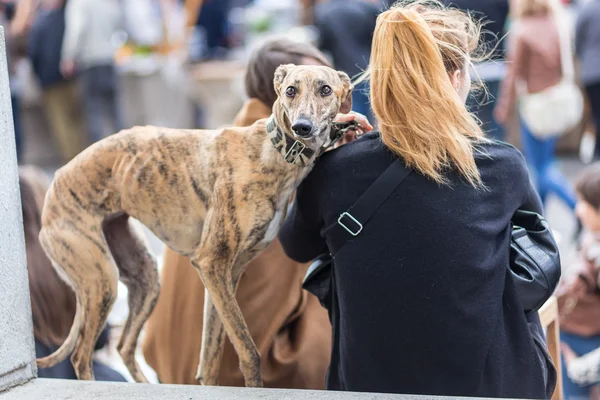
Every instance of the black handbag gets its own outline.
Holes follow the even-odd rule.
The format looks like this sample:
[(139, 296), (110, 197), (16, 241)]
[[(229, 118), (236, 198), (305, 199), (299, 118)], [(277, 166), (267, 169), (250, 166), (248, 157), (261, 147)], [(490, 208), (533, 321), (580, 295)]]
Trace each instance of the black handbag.
[(323, 254), (315, 259), (308, 268), (303, 281), (302, 287), (309, 292), (316, 296), (322, 306), (329, 311), (331, 320), (332, 304), (332, 296), (334, 292), (334, 285), (332, 277), (333, 271), (333, 257), (329, 254)]
[(512, 218), (512, 231), (510, 247), (510, 256), (509, 271), (512, 277), (519, 298), (526, 313), (536, 312), (550, 298), (557, 286), (561, 275), (561, 266), (558, 248), (547, 222), (544, 218), (537, 213), (518, 209)]
[[(536, 312), (551, 296), (556, 288), (561, 275), (561, 268), (558, 248), (547, 222), (542, 216), (534, 212), (518, 209), (511, 220), (512, 228), (510, 246), (509, 273), (514, 283), (516, 291), (525, 313)], [(354, 205), (340, 215), (336, 224), (328, 228), (325, 233), (331, 254), (325, 254), (317, 258), (309, 267), (303, 281), (302, 287), (317, 297), (322, 305), (329, 311), (330, 320), (334, 311), (335, 281), (333, 277), (334, 255), (352, 238), (358, 236), (369, 219), (403, 180), (412, 172), (399, 161), (395, 161), (367, 190)]]

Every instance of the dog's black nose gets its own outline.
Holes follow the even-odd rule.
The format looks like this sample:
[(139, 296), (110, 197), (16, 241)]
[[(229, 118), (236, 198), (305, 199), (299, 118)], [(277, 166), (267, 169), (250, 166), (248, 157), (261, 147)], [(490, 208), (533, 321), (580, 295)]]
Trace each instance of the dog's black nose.
[(293, 131), (299, 136), (306, 138), (309, 137), (313, 129), (313, 124), (309, 120), (303, 119), (298, 119), (300, 120), (296, 120), (292, 126)]

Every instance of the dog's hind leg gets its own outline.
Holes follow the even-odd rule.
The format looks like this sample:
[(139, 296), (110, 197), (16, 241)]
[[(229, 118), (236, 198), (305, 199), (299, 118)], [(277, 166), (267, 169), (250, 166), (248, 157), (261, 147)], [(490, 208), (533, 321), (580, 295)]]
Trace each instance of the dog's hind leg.
[(128, 288), (129, 313), (117, 348), (127, 368), (136, 382), (144, 383), (148, 382), (135, 359), (135, 354), (140, 333), (145, 323), (151, 314), (157, 302), (160, 290), (159, 277), (155, 260), (149, 251), (142, 237), (137, 233), (127, 215), (123, 214), (107, 221), (103, 225), (103, 230), (112, 253), (120, 272), (120, 279)]
[(81, 310), (79, 318), (83, 316), (79, 333), (79, 338), (71, 356), (71, 360), (78, 378), (84, 380), (93, 380), (92, 359), (94, 347), (101, 332), (104, 327), (109, 313), (116, 299), (118, 276), (118, 272), (102, 233), (99, 221), (90, 221), (90, 224), (85, 224), (81, 221), (76, 221), (63, 221), (45, 226), (40, 236), (40, 240), (48, 256), (53, 262), (58, 273), (75, 289)]

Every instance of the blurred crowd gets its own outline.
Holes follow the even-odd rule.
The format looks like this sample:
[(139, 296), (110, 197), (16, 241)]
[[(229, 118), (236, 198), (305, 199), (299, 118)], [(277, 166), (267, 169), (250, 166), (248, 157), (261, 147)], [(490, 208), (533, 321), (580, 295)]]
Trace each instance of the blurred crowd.
[[(192, 54), (201, 59), (224, 57), (229, 39), (226, 29), (229, 1), (206, 1), (202, 6), (202, 14), (198, 12), (202, 2), (189, 6), (189, 22), (180, 17), (186, 15), (182, 1), (127, 1), (109, 0), (100, 2), (81, 0), (7, 0), (0, 3), (0, 15), (6, 36), (17, 152), (19, 160), (23, 159), (25, 133), (23, 123), (22, 100), (27, 78), (25, 64), (33, 73), (35, 83), (40, 89), (43, 108), (62, 164), (67, 162), (88, 145), (123, 128), (124, 124), (122, 99), (116, 62), (132, 54), (163, 53), (178, 49), (176, 33), (188, 27), (200, 27), (206, 32), (203, 43), (194, 43), (197, 48)], [(168, 29), (162, 25), (173, 21), (180, 22), (180, 27)]]
[[(28, 71), (32, 72), (55, 148), (60, 157), (60, 164), (65, 163), (89, 144), (130, 124), (126, 116), (123, 90), (120, 79), (128, 60), (151, 55), (175, 55), (184, 62), (177, 68), (189, 75), (186, 66), (208, 61), (238, 59), (245, 62), (256, 38), (272, 33), (287, 32), (315, 44), (334, 61), (334, 66), (356, 77), (367, 67), (369, 56), (371, 35), (378, 12), (392, 2), (383, 0), (357, 1), (287, 0), (279, 2), (268, 0), (187, 0), (111, 0), (95, 3), (82, 0), (2, 0), (0, 4), (0, 20), (6, 29), (11, 80), (11, 95), (18, 155), (23, 160), (28, 124), (23, 124), (24, 93), (30, 85)], [(510, 29), (509, 0), (457, 1), (444, 0), (444, 2), (470, 11), (484, 22), (482, 54), (486, 59), (475, 63), (476, 81), (483, 84), (487, 90), (475, 91), (469, 103), (490, 136), (519, 144), (521, 139), (508, 136), (506, 130), (492, 114), (506, 70), (504, 61), (507, 40), (502, 40)], [(598, 109), (593, 66), (593, 45), (582, 46), (584, 34), (579, 28), (576, 50), (583, 55), (582, 82), (585, 86), (589, 105), (594, 111)], [(577, 133), (561, 141), (568, 152), (578, 151), (583, 131), (592, 133), (595, 112), (589, 114)], [(367, 96), (368, 84), (362, 81), (355, 86), (354, 99), (356, 111), (372, 118)], [(575, 15), (586, 0), (566, 1), (573, 30)], [(202, 105), (197, 105), (195, 127), (203, 127)], [(583, 143), (589, 144), (593, 135), (583, 136)], [(589, 160), (589, 145), (582, 151)], [(352, 29), (347, 28), (347, 20), (353, 20)], [(290, 25), (304, 30), (289, 30)]]
[[(28, 63), (40, 89), (42, 107), (62, 166), (91, 144), (128, 126), (121, 75), (128, 60), (154, 56), (175, 56), (183, 73), (191, 74), (193, 67), (235, 60), (252, 61), (251, 52), (260, 38), (283, 33), (297, 27), (298, 42), (264, 49), (265, 59), (332, 66), (354, 77), (353, 109), (377, 123), (369, 102), (369, 81), (359, 79), (369, 64), (372, 38), (378, 15), (393, 2), (378, 0), (83, 0), (0, 0), (0, 19), (6, 39), (17, 156), (22, 164), (29, 135), (23, 122), (23, 94), (27, 79), (20, 67)], [(564, 203), (581, 229), (590, 227), (588, 214), (578, 208), (578, 192), (594, 190), (575, 188), (557, 166), (556, 153), (561, 142), (573, 137), (569, 150), (586, 163), (600, 160), (600, 29), (600, 0), (563, 0), (562, 16), (571, 46), (567, 57), (559, 44), (560, 34), (547, 17), (532, 18), (511, 6), (511, 0), (443, 0), (445, 4), (464, 9), (483, 22), (484, 31), (478, 59), (472, 59), (471, 80), (480, 88), (472, 93), (467, 104), (490, 138), (509, 141), (521, 147), (542, 202), (554, 195)], [(66, 291), (41, 253), (35, 235), (44, 187), (36, 189), (36, 183), (45, 179), (25, 168), (20, 179), (30, 183), (22, 185), (28, 256), (38, 355), (51, 353), (68, 331), (75, 301), (66, 297), (63, 316), (43, 305), (51, 298), (58, 309), (56, 294)], [(600, 293), (597, 268), (586, 276), (592, 290), (564, 288), (565, 297), (577, 292), (580, 309), (573, 305), (564, 313), (565, 369), (565, 391), (566, 398), (594, 398), (600, 379), (579, 379), (575, 367), (586, 370), (579, 356), (600, 348), (600, 326), (589, 315), (600, 315)], [(565, 80), (565, 57), (574, 60), (574, 74), (584, 99), (583, 119), (568, 131), (544, 136), (535, 133), (529, 121), (515, 113), (523, 93), (543, 91)], [(193, 383), (192, 369), (197, 357), (201, 327), (183, 324), (180, 329), (195, 332), (189, 346), (167, 345), (159, 339), (161, 329), (177, 322), (164, 323), (161, 317), (169, 313), (168, 293), (159, 303), (157, 316), (151, 321), (147, 355), (163, 382)], [(304, 379), (292, 379), (280, 372), (286, 366), (276, 353), (267, 362), (274, 370), (264, 376), (275, 386), (321, 388), (324, 380), (306, 371), (327, 366), (327, 357), (319, 364), (319, 351), (306, 351), (289, 352), (294, 365), (289, 374), (306, 374)], [(255, 61), (258, 70), (247, 69), (244, 96), (259, 99), (258, 108), (244, 108), (244, 115), (268, 116), (272, 102), (261, 75), (273, 65)], [(176, 280), (193, 284), (187, 291), (203, 295), (201, 285), (188, 265), (190, 261), (167, 252), (166, 262), (185, 265), (186, 272)], [(227, 348), (222, 382), (237, 385), (242, 383), (232, 349)], [(274, 327), (275, 334), (258, 339), (262, 352), (275, 347), (274, 341), (291, 342), (295, 327), (287, 327), (284, 335)], [(73, 378), (75, 372), (65, 363), (53, 373), (42, 371), (40, 375)], [(98, 375), (109, 380), (124, 380), (121, 376), (96, 364)], [(195, 103), (199, 117), (192, 127), (206, 127), (201, 114), (214, 111)], [(297, 361), (308, 354), (318, 361), (314, 364)], [(298, 337), (308, 341), (306, 320)], [(303, 308), (320, 307), (303, 298)], [(202, 310), (195, 297), (183, 305), (196, 304)], [(517, 138), (508, 135), (510, 128), (518, 132)], [(330, 331), (316, 331), (323, 336), (330, 336)], [(256, 326), (256, 332), (262, 332), (265, 326)], [(519, 83), (526, 86), (525, 92), (519, 89)], [(276, 318), (264, 324), (276, 324)], [(530, 0), (533, 8), (538, 1)]]

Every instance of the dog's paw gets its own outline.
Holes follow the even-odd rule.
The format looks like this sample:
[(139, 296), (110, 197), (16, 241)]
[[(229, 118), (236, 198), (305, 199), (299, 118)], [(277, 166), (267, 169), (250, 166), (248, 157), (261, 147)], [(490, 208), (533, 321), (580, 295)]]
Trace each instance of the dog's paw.
[(216, 379), (211, 379), (208, 377), (203, 377), (199, 370), (198, 371), (195, 378), (199, 384), (199, 385), (206, 386), (218, 386), (218, 378)]
[(264, 386), (263, 383), (262, 379), (255, 380), (251, 379), (247, 379), (249, 380), (246, 380), (245, 385), (247, 387), (252, 387), (261, 388)]

